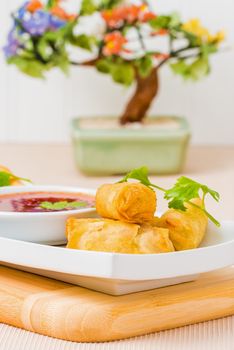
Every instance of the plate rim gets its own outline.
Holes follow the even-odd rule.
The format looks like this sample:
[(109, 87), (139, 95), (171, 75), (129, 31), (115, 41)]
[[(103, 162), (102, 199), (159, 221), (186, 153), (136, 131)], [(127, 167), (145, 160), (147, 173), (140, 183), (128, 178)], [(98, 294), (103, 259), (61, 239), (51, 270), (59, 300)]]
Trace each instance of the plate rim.
[[(25, 246), (29, 252), (32, 246), (34, 255), (38, 247), (39, 258), (42, 251), (53, 259), (57, 255), (58, 251), (62, 249), (62, 253), (59, 260), (69, 258), (69, 262), (74, 264), (81, 262), (89, 264), (88, 267), (75, 269), (72, 265), (68, 267), (61, 265), (56, 268), (56, 263), (51, 263), (47, 264), (42, 259), (39, 264), (30, 264), (30, 253), (26, 262), (22, 262), (22, 257), (13, 255), (13, 259), (9, 260), (10, 252), (4, 254), (2, 258), (5, 263), (11, 263), (20, 266), (26, 266), (31, 268), (57, 272), (61, 273), (103, 278), (113, 279), (136, 280), (145, 280), (163, 278), (163, 274), (160, 274), (157, 270), (144, 271), (145, 265), (158, 264), (177, 263), (181, 264), (186, 258), (188, 265), (193, 261), (193, 266), (197, 266), (193, 260), (199, 258), (203, 259), (207, 256), (206, 266), (212, 265), (217, 267), (213, 268), (209, 267), (208, 270), (204, 265), (204, 269), (198, 268), (195, 272), (190, 270), (188, 273), (165, 275), (164, 278), (182, 276), (193, 273), (201, 273), (218, 269), (234, 264), (234, 254), (230, 254), (234, 249), (234, 238), (229, 240), (208, 246), (181, 251), (155, 254), (129, 254), (106, 252), (91, 251), (70, 249), (25, 241), (21, 241), (4, 237), (0, 237), (0, 249), (12, 246), (12, 241), (15, 242), (14, 249), (23, 249)], [(138, 266), (134, 273), (134, 267), (132, 270), (125, 265), (137, 264)], [(234, 221), (230, 220), (223, 220), (222, 223), (230, 224), (234, 226)], [(218, 253), (225, 253), (229, 253), (223, 255), (223, 259), (216, 259)], [(142, 263), (144, 266), (143, 271), (139, 271)], [(130, 270), (134, 276), (128, 276)], [(93, 262), (89, 265), (90, 256)], [(149, 277), (154, 275), (162, 276), (160, 277)], [(93, 266), (95, 266), (94, 271), (91, 271)], [(101, 267), (95, 264), (103, 264)], [(142, 278), (136, 278), (137, 274)], [(189, 269), (189, 266), (183, 269)], [(172, 270), (175, 269), (174, 265)]]

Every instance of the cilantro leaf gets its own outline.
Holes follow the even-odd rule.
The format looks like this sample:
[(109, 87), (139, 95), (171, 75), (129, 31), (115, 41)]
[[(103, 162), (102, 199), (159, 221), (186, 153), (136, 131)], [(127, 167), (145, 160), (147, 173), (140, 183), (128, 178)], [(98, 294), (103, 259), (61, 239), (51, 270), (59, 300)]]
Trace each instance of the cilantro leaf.
[[(189, 202), (191, 199), (200, 197), (200, 190), (203, 194), (203, 198), (208, 194), (209, 194), (217, 201), (219, 201), (219, 193), (211, 189), (207, 186), (193, 180), (187, 177), (183, 176), (181, 176), (177, 181), (175, 185), (170, 189), (165, 191), (165, 195), (164, 198), (170, 201), (169, 204), (170, 206), (171, 201), (175, 201), (180, 202), (182, 207), (184, 202)], [(204, 202), (203, 205), (204, 207)]]
[(81, 201), (72, 201), (74, 202), (62, 201), (55, 202), (43, 201), (45, 202), (41, 202), (40, 207), (43, 209), (55, 211), (64, 210), (73, 209), (86, 206), (86, 203)]
[[(168, 203), (169, 208), (179, 209), (185, 211), (186, 209), (184, 203), (189, 203), (194, 206), (202, 210), (208, 217), (212, 222), (218, 226), (220, 226), (220, 224), (205, 208), (205, 198), (207, 194), (210, 194), (215, 201), (219, 201), (219, 193), (205, 185), (204, 185), (189, 178), (182, 175), (177, 181), (175, 185), (170, 189), (166, 190), (164, 197), (165, 199), (169, 200), (169, 205)], [(190, 201), (192, 200), (190, 199), (199, 198), (202, 193), (202, 203), (201, 207), (196, 205)]]
[(31, 180), (24, 178), (19, 177), (9, 172), (4, 171), (0, 171), (0, 187), (7, 186), (11, 186), (11, 181), (14, 180), (18, 181), (17, 180), (25, 182), (30, 182), (31, 184)]
[(148, 168), (144, 166), (143, 167), (135, 169), (130, 172), (121, 180), (118, 182), (120, 183), (128, 181), (128, 179), (133, 179), (138, 180), (143, 184), (149, 187), (150, 183), (148, 176)]
[(168, 200), (169, 200), (169, 208), (174, 208), (174, 204), (176, 203), (176, 209), (186, 210), (185, 209), (184, 203), (187, 202), (192, 199), (195, 198), (199, 197), (199, 192), (201, 185), (198, 183), (186, 177), (182, 176), (177, 180), (177, 181), (175, 185), (170, 189), (165, 191), (165, 193), (164, 198)]
[[(154, 184), (149, 180), (148, 173), (148, 168), (144, 166), (140, 168), (135, 169), (125, 175), (123, 179), (119, 181), (119, 183), (126, 182), (130, 179), (138, 180), (139, 182), (152, 189), (156, 188), (164, 192), (164, 198), (169, 201), (167, 207), (179, 210), (186, 211), (185, 203), (188, 203), (198, 208), (204, 212), (207, 216), (215, 225), (220, 226), (220, 223), (206, 210), (205, 205), (205, 197), (209, 194), (214, 200), (218, 202), (220, 197), (219, 193), (205, 185), (195, 181), (187, 177), (183, 176), (179, 177), (173, 187), (167, 190)], [(202, 203), (201, 207), (190, 201), (195, 198), (200, 198), (200, 194), (202, 199)]]
[(139, 181), (146, 186), (151, 188), (152, 187), (156, 188), (160, 190), (165, 191), (164, 189), (156, 185), (151, 183), (148, 176), (148, 169), (146, 166), (142, 166), (144, 167), (137, 168), (128, 173), (123, 179), (119, 181), (119, 183), (126, 182), (130, 179), (134, 179)]
[(211, 195), (213, 199), (218, 202), (220, 198), (220, 196), (218, 192), (209, 188), (205, 185), (202, 185), (201, 183), (201, 188), (204, 194), (208, 193), (209, 194)]
[(0, 173), (0, 187), (6, 186), (10, 186), (11, 182), (11, 177), (10, 173), (9, 173), (2, 171)]
[(85, 207), (87, 203), (86, 202), (78, 201), (73, 201), (75, 202), (70, 202), (69, 205), (69, 207), (74, 208)]

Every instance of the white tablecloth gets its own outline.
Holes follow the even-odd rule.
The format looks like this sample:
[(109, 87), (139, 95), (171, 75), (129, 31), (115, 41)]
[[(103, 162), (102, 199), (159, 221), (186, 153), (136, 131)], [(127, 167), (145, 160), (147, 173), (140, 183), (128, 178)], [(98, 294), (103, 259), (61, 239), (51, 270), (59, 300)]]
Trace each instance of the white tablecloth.
[(166, 331), (159, 332), (154, 334), (133, 338), (127, 340), (104, 343), (76, 343), (64, 341), (36, 334), (5, 325), (0, 324), (0, 350), (113, 350), (111, 349), (120, 350), (234, 350), (234, 316), (216, 320)]

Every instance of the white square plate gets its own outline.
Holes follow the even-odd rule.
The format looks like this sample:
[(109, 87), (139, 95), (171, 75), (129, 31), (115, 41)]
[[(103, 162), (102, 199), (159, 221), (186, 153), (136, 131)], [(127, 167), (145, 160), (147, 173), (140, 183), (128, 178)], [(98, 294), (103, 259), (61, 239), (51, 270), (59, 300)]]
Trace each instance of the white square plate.
[(200, 248), (189, 250), (169, 253), (137, 255), (75, 250), (27, 242), (0, 237), (0, 260), (3, 265), (12, 266), (22, 270), (68, 282), (114, 295), (119, 295), (156, 288), (164, 286), (176, 284), (193, 280), (197, 278), (199, 274), (228, 266), (234, 264), (234, 221), (223, 221), (220, 229), (211, 224), (209, 225), (207, 234)]

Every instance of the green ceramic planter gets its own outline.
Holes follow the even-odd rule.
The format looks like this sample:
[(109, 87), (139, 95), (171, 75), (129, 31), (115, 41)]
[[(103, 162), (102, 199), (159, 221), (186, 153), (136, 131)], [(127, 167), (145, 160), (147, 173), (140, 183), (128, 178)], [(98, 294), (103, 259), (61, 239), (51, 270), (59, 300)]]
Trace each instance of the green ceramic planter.
[[(81, 129), (80, 124), (81, 118), (74, 119), (72, 123), (72, 135), (75, 159), (78, 168), (84, 173), (88, 175), (107, 175), (122, 174), (141, 166), (147, 166), (151, 174), (171, 174), (181, 172), (185, 159), (188, 143), (190, 136), (189, 127), (185, 118), (172, 117), (178, 124), (176, 128), (168, 129), (153, 128), (143, 129), (129, 129), (125, 128), (121, 129)], [(151, 117), (155, 119), (160, 117)]]

